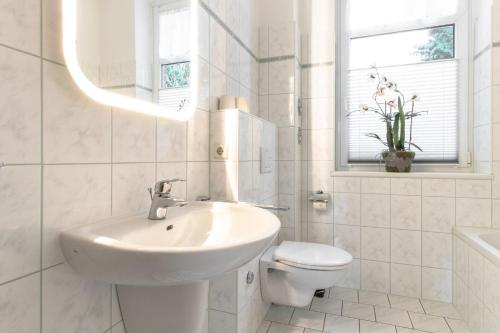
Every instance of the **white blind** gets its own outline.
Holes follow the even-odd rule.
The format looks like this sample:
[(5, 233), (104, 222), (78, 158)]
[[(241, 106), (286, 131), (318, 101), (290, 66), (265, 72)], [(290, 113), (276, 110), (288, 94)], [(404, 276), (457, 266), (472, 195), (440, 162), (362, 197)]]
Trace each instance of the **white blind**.
[(418, 26), (425, 26), (434, 21), (456, 15), (459, 8), (459, 0), (355, 0), (347, 0), (348, 16), (347, 14), (348, 26), (348, 31), (351, 35), (364, 34), (369, 34), (393, 31), (396, 26), (401, 30), (404, 26), (408, 29)]
[(189, 103), (191, 92), (189, 87), (185, 88), (181, 88), (159, 89), (159, 99), (158, 101), (159, 105), (172, 109), (179, 110), (181, 105), (183, 101), (185, 101), (184, 105), (185, 108)]
[[(414, 119), (412, 141), (424, 150), (421, 152), (417, 151), (416, 161), (443, 162), (458, 162), (458, 86), (458, 64), (456, 59), (442, 61), (426, 62), (408, 65), (380, 67), (378, 71), (393, 81), (397, 83), (400, 90), (406, 93), (409, 99), (413, 93), (417, 93), (420, 99), (417, 103), (416, 111), (428, 111), (428, 113)], [(366, 133), (376, 133), (385, 140), (386, 134), (386, 125), (375, 113), (367, 112), (363, 113), (355, 113), (347, 118), (348, 132), (348, 162), (371, 162), (379, 160), (381, 151), (385, 148), (383, 144), (372, 138), (366, 137)], [(346, 102), (347, 113), (357, 110), (361, 104), (373, 105), (372, 97), (375, 90), (376, 83), (368, 79), (371, 69), (358, 69), (348, 71), (348, 88)], [(409, 139), (409, 121), (407, 121), (406, 131), (407, 139)]]
[(186, 61), (190, 59), (190, 31), (191, 27), (190, 16), (190, 7), (182, 7), (180, 8), (170, 8), (162, 12), (159, 17), (159, 57), (163, 63), (170, 63)]

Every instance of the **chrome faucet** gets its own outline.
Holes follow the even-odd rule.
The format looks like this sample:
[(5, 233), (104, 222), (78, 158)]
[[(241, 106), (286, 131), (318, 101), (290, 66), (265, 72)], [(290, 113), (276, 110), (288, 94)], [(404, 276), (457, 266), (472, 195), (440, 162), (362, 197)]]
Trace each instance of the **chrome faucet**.
[(156, 183), (154, 190), (151, 188), (147, 188), (150, 194), (151, 200), (151, 206), (148, 218), (151, 220), (162, 220), (166, 218), (167, 210), (170, 207), (182, 207), (188, 204), (184, 199), (182, 199), (171, 196), (172, 184), (178, 182), (183, 182), (186, 180), (177, 178), (179, 179), (173, 179), (160, 181)]

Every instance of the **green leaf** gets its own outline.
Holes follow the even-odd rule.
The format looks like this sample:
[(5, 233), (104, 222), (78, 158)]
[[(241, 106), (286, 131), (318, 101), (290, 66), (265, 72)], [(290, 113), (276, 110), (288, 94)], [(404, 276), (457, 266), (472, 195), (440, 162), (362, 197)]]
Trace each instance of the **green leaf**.
[(401, 98), (402, 97), (398, 97), (399, 121), (400, 119), (400, 129), (399, 142), (396, 143), (398, 151), (399, 150), (404, 150), (405, 144), (405, 115), (403, 105)]

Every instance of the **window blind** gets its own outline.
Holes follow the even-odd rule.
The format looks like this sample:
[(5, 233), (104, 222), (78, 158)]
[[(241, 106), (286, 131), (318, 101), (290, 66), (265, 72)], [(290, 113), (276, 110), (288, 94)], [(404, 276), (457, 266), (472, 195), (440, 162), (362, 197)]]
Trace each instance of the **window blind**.
[(182, 101), (185, 101), (185, 105), (188, 105), (190, 100), (191, 92), (189, 87), (185, 88), (179, 88), (159, 89), (159, 99), (158, 101), (159, 105), (166, 107), (169, 109), (173, 109), (178, 110), (180, 108)]
[[(414, 118), (413, 125), (412, 141), (424, 150), (416, 152), (416, 162), (435, 162), (449, 163), (458, 161), (458, 85), (458, 61), (454, 59), (440, 61), (424, 62), (415, 64), (383, 67), (379, 67), (379, 72), (398, 84), (398, 88), (410, 98), (413, 93), (419, 96), (416, 111), (429, 111), (422, 116)], [(372, 138), (367, 137), (365, 133), (376, 133), (385, 140), (386, 134), (385, 123), (375, 114), (369, 112), (363, 113), (355, 112), (346, 119), (348, 127), (348, 163), (374, 162), (379, 160), (381, 151), (385, 148), (383, 144)], [(369, 74), (373, 73), (373, 69), (355, 69), (348, 71), (348, 82), (346, 102), (346, 109), (348, 113), (359, 109), (362, 104), (374, 105), (372, 99), (376, 86), (376, 82), (368, 80)], [(406, 125), (407, 139), (409, 139), (409, 120)]]

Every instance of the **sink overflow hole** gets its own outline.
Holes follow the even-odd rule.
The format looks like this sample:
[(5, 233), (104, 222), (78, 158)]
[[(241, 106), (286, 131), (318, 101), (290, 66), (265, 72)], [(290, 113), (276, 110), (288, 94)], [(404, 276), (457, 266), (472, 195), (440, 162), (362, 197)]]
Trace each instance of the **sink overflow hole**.
[(173, 225), (168, 225), (170, 226), (167, 226), (166, 230), (169, 231), (173, 229)]

